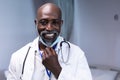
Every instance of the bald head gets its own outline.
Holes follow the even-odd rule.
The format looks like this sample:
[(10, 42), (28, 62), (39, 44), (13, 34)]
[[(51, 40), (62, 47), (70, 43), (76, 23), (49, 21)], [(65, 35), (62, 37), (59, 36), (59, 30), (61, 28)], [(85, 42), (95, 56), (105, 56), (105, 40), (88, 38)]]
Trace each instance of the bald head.
[(38, 8), (37, 13), (36, 19), (35, 22), (39, 35), (41, 40), (40, 39), (41, 44), (46, 45), (44, 46), (49, 46), (53, 44), (54, 44), (54, 41), (55, 43), (61, 31), (61, 27), (63, 23), (63, 20), (61, 20), (61, 14), (62, 16), (60, 8), (56, 5), (52, 3), (47, 3)]
[(38, 8), (37, 12), (37, 16), (36, 16), (38, 20), (42, 15), (48, 15), (59, 18), (60, 20), (62, 16), (61, 10), (58, 6), (52, 3), (47, 3)]

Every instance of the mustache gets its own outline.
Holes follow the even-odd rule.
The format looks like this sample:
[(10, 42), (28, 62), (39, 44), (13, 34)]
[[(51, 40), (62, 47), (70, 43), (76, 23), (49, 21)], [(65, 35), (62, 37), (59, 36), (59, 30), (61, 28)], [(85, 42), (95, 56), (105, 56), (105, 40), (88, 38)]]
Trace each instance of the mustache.
[(50, 31), (44, 30), (46, 31), (41, 31), (40, 35), (43, 36), (45, 34), (52, 34), (59, 35), (59, 32), (55, 30)]

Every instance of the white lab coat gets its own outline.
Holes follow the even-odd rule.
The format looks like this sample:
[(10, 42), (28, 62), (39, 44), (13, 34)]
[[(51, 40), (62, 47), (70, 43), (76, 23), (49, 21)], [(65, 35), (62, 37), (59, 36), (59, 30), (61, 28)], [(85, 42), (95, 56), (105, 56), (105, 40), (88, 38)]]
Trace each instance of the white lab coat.
[[(28, 56), (27, 56), (24, 67), (24, 72), (22, 78), (24, 80), (49, 80), (49, 78), (46, 72), (46, 70), (42, 63), (41, 64), (42, 60), (38, 49), (38, 39), (37, 37), (34, 41), (28, 44), (16, 52), (12, 54), (11, 59), (9, 66), (9, 69), (8, 69), (6, 77), (7, 77), (7, 80), (21, 80), (20, 77), (22, 72), (23, 62), (28, 51)], [(55, 79), (55, 78), (53, 74), (51, 76), (51, 80), (92, 80), (92, 78), (90, 70), (88, 66), (88, 64), (85, 56), (83, 51), (77, 46), (76, 46), (73, 44), (69, 43), (70, 45), (70, 52), (68, 47), (69, 46), (65, 43), (62, 44), (62, 53), (60, 47), (60, 42), (59, 42), (55, 50), (56, 51), (58, 55), (58, 59), (60, 64), (62, 68), (61, 72), (58, 78), (59, 79)], [(69, 59), (67, 63), (64, 63), (63, 60), (66, 61), (68, 58), (68, 51), (69, 53)], [(29, 51), (29, 53), (28, 50), (29, 48), (30, 47), (31, 47)]]

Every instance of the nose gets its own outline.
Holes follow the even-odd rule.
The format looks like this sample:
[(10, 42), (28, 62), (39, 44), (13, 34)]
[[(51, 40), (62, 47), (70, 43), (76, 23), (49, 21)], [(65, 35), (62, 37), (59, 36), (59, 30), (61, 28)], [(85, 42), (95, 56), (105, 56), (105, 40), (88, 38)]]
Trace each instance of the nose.
[(51, 23), (48, 23), (47, 27), (46, 25), (46, 30), (52, 30), (53, 27)]

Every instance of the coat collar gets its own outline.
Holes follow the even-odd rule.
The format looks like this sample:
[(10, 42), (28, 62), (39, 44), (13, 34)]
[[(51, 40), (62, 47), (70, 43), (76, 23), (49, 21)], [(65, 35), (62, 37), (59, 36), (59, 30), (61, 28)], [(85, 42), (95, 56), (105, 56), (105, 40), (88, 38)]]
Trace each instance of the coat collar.
[[(36, 50), (38, 54), (39, 48), (38, 46), (39, 42), (39, 37), (38, 37), (32, 42), (31, 47), (32, 48), (33, 48), (35, 52)], [(59, 42), (58, 42), (56, 47), (55, 50), (56, 50), (60, 49), (60, 45), (61, 41), (65, 40), (63, 38), (63, 37), (60, 36), (60, 38)]]

